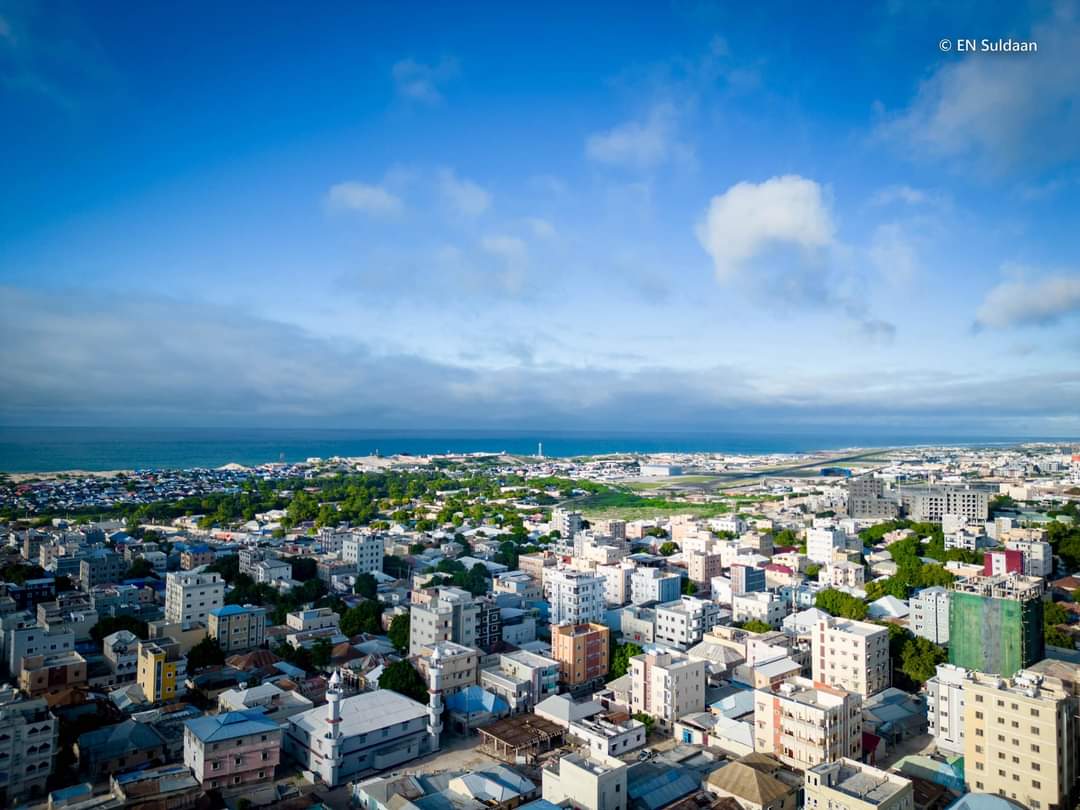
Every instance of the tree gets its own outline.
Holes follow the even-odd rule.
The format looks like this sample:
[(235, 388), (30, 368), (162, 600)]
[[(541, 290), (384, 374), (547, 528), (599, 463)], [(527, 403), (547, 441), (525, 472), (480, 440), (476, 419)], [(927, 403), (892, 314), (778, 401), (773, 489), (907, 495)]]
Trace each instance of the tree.
[(428, 695), (427, 686), (422, 677), (408, 661), (403, 659), (386, 666), (379, 678), (379, 687), (383, 689), (389, 689), (424, 704), (428, 703)]
[(696, 584), (690, 579), (683, 580), (682, 589), (682, 593), (685, 595), (694, 595), (698, 589)]
[(151, 562), (143, 557), (139, 557), (132, 562), (124, 576), (125, 579), (139, 579), (151, 576), (155, 574), (154, 568)]
[(377, 597), (378, 585), (377, 579), (370, 573), (365, 573), (358, 574), (354, 587), (354, 593), (368, 599), (374, 599)]
[(829, 588), (821, 591), (817, 594), (814, 606), (833, 615), (851, 619), (860, 620), (865, 618), (867, 610), (866, 604), (861, 600), (841, 591)]
[(1075, 643), (1071, 635), (1060, 627), (1056, 626), (1044, 627), (1044, 640), (1046, 645), (1071, 649), (1075, 649)]
[(821, 564), (812, 563), (807, 566), (806, 573), (807, 578), (812, 580), (816, 580), (821, 569)]
[(320, 638), (313, 643), (311, 650), (311, 657), (312, 665), (318, 669), (324, 669), (329, 666), (332, 653), (332, 646), (328, 639)]
[(105, 637), (120, 630), (128, 630), (144, 641), (148, 638), (148, 628), (146, 622), (131, 616), (122, 615), (114, 617), (102, 617), (90, 630), (90, 635), (93, 640), (100, 644)]
[(232, 583), (236, 580), (240, 573), (239, 568), (239, 556), (235, 554), (230, 555), (216, 559), (212, 564), (208, 566), (208, 571), (218, 573), (226, 583)]
[(628, 673), (630, 659), (635, 656), (643, 654), (643, 648), (636, 644), (627, 642), (615, 646), (614, 652), (611, 656), (611, 660), (609, 668), (608, 681), (624, 676)]
[(389, 640), (399, 652), (403, 653), (409, 648), (411, 625), (410, 614), (407, 612), (398, 614), (392, 620), (387, 635)]
[(378, 634), (382, 633), (381, 618), (383, 610), (383, 605), (376, 601), (366, 601), (347, 611), (341, 617), (339, 623), (341, 632), (350, 638), (362, 632), (373, 634)]
[(742, 629), (755, 633), (763, 633), (771, 631), (772, 627), (768, 624), (760, 620), (752, 619), (741, 624)]
[(207, 635), (204, 639), (194, 646), (187, 655), (188, 670), (193, 672), (211, 666), (224, 664), (226, 656), (216, 640)]
[(651, 715), (644, 713), (635, 713), (632, 718), (644, 724), (646, 731), (646, 737), (651, 733), (655, 723), (655, 719)]
[(926, 638), (913, 636), (905, 640), (901, 649), (900, 664), (899, 669), (918, 687), (934, 676), (937, 666), (947, 660), (947, 654), (943, 648), (931, 642)]
[(303, 582), (314, 579), (317, 575), (317, 564), (316, 560), (310, 557), (293, 557), (291, 561), (293, 579)]
[(667, 541), (659, 546), (659, 553), (664, 556), (670, 556), (677, 552), (679, 549), (677, 544), (671, 541)]
[(643, 532), (644, 536), (648, 536), (660, 538), (666, 538), (669, 536), (666, 530), (657, 526), (648, 528)]
[(383, 562), (383, 571), (396, 579), (404, 579), (410, 575), (411, 569), (408, 562), (401, 558), (393, 555), (384, 555)]

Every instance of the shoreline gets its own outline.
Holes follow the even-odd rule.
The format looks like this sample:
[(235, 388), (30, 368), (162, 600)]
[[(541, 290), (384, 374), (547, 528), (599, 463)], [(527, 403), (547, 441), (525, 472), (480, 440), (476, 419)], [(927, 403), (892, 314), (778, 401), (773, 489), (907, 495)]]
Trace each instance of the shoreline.
[[(1032, 439), (1024, 440), (945, 442), (834, 447), (809, 450), (774, 450), (757, 452), (732, 450), (627, 450), (539, 457), (506, 451), (491, 451), (491, 455), (558, 463), (577, 458), (602, 458), (620, 456), (736, 456), (749, 458), (786, 457), (812, 458), (840, 454), (866, 454), (937, 448), (1007, 448), (1012, 447), (1069, 445), (1075, 442), (1067, 439)], [(154, 466), (92, 470), (81, 468), (5, 471), (0, 469), (0, 474), (16, 484), (37, 479), (53, 479), (61, 477), (82, 478), (111, 478), (120, 475), (134, 475), (137, 471), (152, 472), (183, 472), (195, 469), (220, 470), (252, 470), (261, 466), (281, 464), (280, 460), (271, 460), (243, 463), (233, 461), (212, 465), (195, 464), (188, 466)], [(381, 460), (402, 459), (430, 460), (440, 458), (457, 458), (482, 452), (473, 450), (447, 453), (396, 453), (379, 456), (336, 456), (344, 461), (359, 463), (377, 458)], [(289, 464), (305, 464), (307, 461), (294, 461)], [(324, 462), (335, 456), (321, 457)]]

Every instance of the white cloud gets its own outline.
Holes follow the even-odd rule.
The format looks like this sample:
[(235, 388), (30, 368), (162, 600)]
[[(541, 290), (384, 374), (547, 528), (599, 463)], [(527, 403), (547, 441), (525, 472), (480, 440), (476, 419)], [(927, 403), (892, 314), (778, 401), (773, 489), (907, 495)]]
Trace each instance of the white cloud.
[(492, 203), (492, 196), (490, 192), (471, 180), (464, 178), (459, 178), (453, 170), (447, 169), (441, 169), (438, 175), (440, 193), (445, 203), (453, 213), (459, 216), (470, 218), (478, 217), (489, 209)]
[(697, 228), (697, 238), (713, 260), (717, 276), (722, 281), (731, 279), (741, 271), (745, 263), (770, 246), (778, 244), (794, 245), (810, 252), (828, 248), (834, 244), (834, 224), (822, 187), (813, 181), (793, 174), (772, 178), (759, 184), (743, 182), (712, 198), (704, 218)]
[(528, 249), (524, 241), (517, 237), (508, 235), (497, 234), (485, 236), (480, 243), (482, 250), (497, 260), (500, 266), (493, 277), (503, 292), (516, 295), (521, 293), (525, 285), (527, 275)]
[(444, 59), (437, 64), (431, 65), (419, 62), (411, 58), (406, 58), (394, 64), (391, 72), (398, 93), (406, 98), (434, 105), (442, 101), (441, 85), (443, 85), (458, 75), (458, 63), (452, 59)]
[(667, 103), (662, 103), (654, 106), (645, 119), (624, 122), (607, 131), (591, 134), (586, 140), (586, 156), (595, 162), (639, 169), (649, 169), (674, 159), (692, 159), (691, 149), (677, 140), (678, 118), (674, 105)]
[(555, 228), (548, 220), (537, 217), (528, 217), (525, 221), (535, 237), (543, 239), (549, 239), (553, 238), (558, 234)]
[(912, 280), (919, 270), (919, 259), (914, 242), (903, 226), (898, 223), (884, 223), (875, 228), (867, 251), (868, 259), (887, 281), (895, 285), (902, 285)]
[(383, 216), (392, 216), (400, 214), (405, 209), (401, 199), (381, 186), (354, 181), (347, 181), (332, 186), (327, 193), (327, 204), (331, 209), (357, 211), (370, 215)]
[[(1055, 274), (1029, 279), (1018, 277), (1002, 282), (989, 291), (977, 313), (976, 327), (1005, 328), (1017, 326), (1049, 326), (1068, 316), (1080, 315), (1080, 275)], [(1011, 272), (1025, 274), (1024, 268), (1013, 268)]]
[(1018, 169), (1028, 172), (1075, 159), (1080, 153), (1080, 59), (1080, 28), (1064, 4), (1057, 17), (1034, 27), (1029, 39), (1039, 42), (1037, 54), (975, 54), (949, 56), (919, 88), (910, 105), (899, 114), (884, 119), (877, 132), (917, 157), (958, 159), (972, 169), (1003, 174)]
[(875, 193), (871, 199), (871, 205), (882, 206), (897, 203), (904, 203), (908, 205), (918, 205), (928, 202), (930, 198), (927, 192), (905, 185), (894, 185), (882, 189)]

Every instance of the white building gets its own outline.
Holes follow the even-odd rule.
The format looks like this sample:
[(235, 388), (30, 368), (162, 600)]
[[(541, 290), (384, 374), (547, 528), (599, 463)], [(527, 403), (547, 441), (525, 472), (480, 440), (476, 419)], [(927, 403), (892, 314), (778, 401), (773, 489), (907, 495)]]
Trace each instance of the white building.
[(438, 749), (438, 733), (441, 729), (441, 719), (437, 723), (430, 715), (432, 708), (441, 713), (441, 700), (426, 706), (390, 690), (378, 690), (343, 699), (337, 673), (332, 676), (327, 695), (327, 704), (289, 717), (282, 749), (304, 770), (312, 772), (327, 786), (336, 787), (366, 775), (396, 767)]
[(837, 761), (818, 765), (805, 772), (805, 810), (914, 810), (914, 790), (911, 780), (846, 757)]
[(383, 535), (365, 532), (351, 532), (343, 538), (341, 549), (343, 562), (357, 565), (357, 574), (368, 573), (375, 573), (383, 571), (383, 560), (385, 553), (385, 540)]
[(910, 599), (909, 627), (913, 634), (927, 639), (936, 644), (943, 645), (949, 643), (949, 591), (940, 585), (922, 589)]
[(659, 605), (655, 608), (655, 641), (686, 649), (700, 642), (703, 636), (721, 621), (722, 612), (718, 604), (706, 600), (684, 595), (679, 600)]
[(775, 593), (763, 591), (732, 596), (731, 604), (732, 608), (732, 621), (738, 623), (744, 623), (748, 621), (761, 621), (774, 628), (778, 628), (787, 614), (787, 604)]
[(636, 605), (652, 602), (666, 603), (677, 599), (681, 592), (681, 578), (678, 574), (664, 572), (656, 568), (642, 567), (634, 571), (631, 577), (631, 602)]
[(584, 757), (579, 754), (569, 754), (544, 768), (542, 775), (542, 799), (557, 805), (566, 805), (577, 810), (625, 810), (628, 806), (626, 764), (618, 759)]
[(59, 750), (59, 723), (43, 699), (26, 700), (22, 693), (12, 687), (2, 687), (0, 691), (0, 759), (4, 763), (0, 768), (0, 796), (4, 796), (4, 806), (14, 807), (25, 802), (38, 801), (46, 792), (46, 781), (52, 772), (55, 759)]
[(170, 623), (199, 622), (207, 625), (210, 611), (223, 605), (225, 584), (217, 573), (198, 573), (186, 571), (168, 573), (166, 580), (165, 620)]
[(258, 561), (253, 566), (253, 578), (257, 583), (274, 585), (278, 580), (289, 580), (292, 576), (292, 568), (289, 563), (280, 559), (272, 558)]
[(971, 678), (969, 671), (963, 668), (949, 664), (939, 664), (933, 677), (925, 683), (928, 723), (928, 732), (934, 739), (935, 744), (939, 751), (960, 755), (964, 754), (964, 683)]
[(662, 654), (653, 652), (631, 657), (631, 710), (633, 714), (642, 713), (652, 716), (661, 728), (670, 729), (679, 718), (688, 713), (703, 711), (705, 707), (706, 665), (705, 660), (696, 660), (680, 654)]
[(847, 540), (845, 533), (836, 527), (811, 527), (806, 530), (807, 552), (806, 556), (812, 561), (821, 564), (832, 563), (834, 552), (845, 548)]
[(597, 565), (595, 570), (597, 575), (602, 577), (604, 581), (604, 594), (606, 604), (610, 606), (622, 606), (631, 600), (631, 578), (636, 567), (632, 562), (619, 562), (609, 565)]
[(604, 582), (603, 578), (587, 572), (570, 569), (563, 569), (551, 573), (545, 580), (550, 587), (550, 622), (552, 626), (567, 624), (602, 623), (605, 607)]
[(812, 638), (812, 672), (814, 681), (868, 697), (888, 687), (891, 679), (888, 629), (882, 626), (858, 621), (830, 617), (819, 621)]

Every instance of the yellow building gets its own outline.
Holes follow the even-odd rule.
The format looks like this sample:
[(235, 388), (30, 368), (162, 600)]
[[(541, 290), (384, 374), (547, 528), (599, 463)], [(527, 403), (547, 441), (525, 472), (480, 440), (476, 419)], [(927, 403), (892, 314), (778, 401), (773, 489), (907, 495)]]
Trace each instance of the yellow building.
[(1020, 671), (1011, 679), (977, 673), (963, 683), (965, 777), (970, 791), (997, 794), (1016, 801), (1034, 810), (1051, 810), (1074, 806), (1080, 769), (1080, 723), (1078, 719), (1080, 679), (1080, 665), (1047, 660)]
[(153, 703), (163, 702), (181, 696), (185, 693), (186, 661), (179, 643), (167, 637), (139, 642), (137, 660), (137, 682), (148, 702)]

